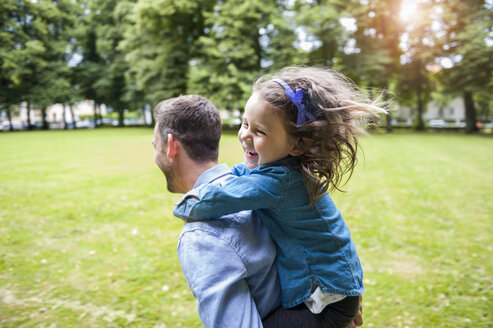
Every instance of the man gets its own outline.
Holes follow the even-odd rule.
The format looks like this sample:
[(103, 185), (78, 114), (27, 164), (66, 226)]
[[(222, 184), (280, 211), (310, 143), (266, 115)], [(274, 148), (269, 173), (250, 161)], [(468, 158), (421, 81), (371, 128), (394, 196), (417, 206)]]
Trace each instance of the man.
[[(252, 211), (243, 211), (220, 219), (204, 222), (186, 222), (179, 238), (178, 249), (178, 257), (187, 282), (198, 302), (198, 312), (204, 327), (262, 327), (262, 319), (280, 306), (280, 289), (275, 262), (276, 250), (269, 234)], [(217, 165), (218, 150), (221, 128), (219, 113), (209, 100), (199, 96), (182, 96), (164, 101), (157, 105), (155, 111), (156, 126), (154, 132), (153, 144), (155, 148), (154, 160), (166, 177), (168, 191), (176, 193), (185, 193), (193, 188), (205, 183), (224, 183), (234, 177), (226, 165)]]
[[(224, 216), (217, 220), (186, 222), (179, 238), (178, 247), (178, 257), (187, 282), (198, 303), (198, 312), (204, 327), (262, 327), (262, 319), (266, 319), (266, 326), (278, 326), (279, 319), (288, 319), (287, 323), (283, 320), (282, 327), (299, 327), (295, 319), (301, 320), (307, 326), (311, 326), (310, 322), (303, 321), (303, 314), (281, 308), (280, 289), (275, 262), (276, 249), (268, 233), (253, 211), (243, 211), (235, 214)], [(189, 95), (170, 99), (159, 103), (154, 110), (156, 123), (152, 142), (155, 149), (154, 160), (166, 177), (168, 191), (176, 193), (184, 193), (205, 183), (224, 183), (235, 178), (225, 164), (218, 165), (217, 162), (221, 125), (219, 113), (208, 99), (195, 95)], [(350, 327), (362, 325), (360, 314)]]

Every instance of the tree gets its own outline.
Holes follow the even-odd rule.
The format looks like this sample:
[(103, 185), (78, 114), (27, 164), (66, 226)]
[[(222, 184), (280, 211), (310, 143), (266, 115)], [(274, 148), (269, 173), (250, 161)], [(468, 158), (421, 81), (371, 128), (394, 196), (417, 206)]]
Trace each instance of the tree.
[[(150, 106), (149, 101), (146, 97), (146, 91), (139, 88), (135, 72), (131, 69), (130, 65), (133, 63), (124, 58), (129, 66), (124, 74), (125, 83), (124, 90), (122, 97), (122, 100), (129, 108), (142, 109), (145, 120), (145, 108)], [(132, 12), (136, 11), (136, 3), (132, 1), (120, 1), (115, 9), (117, 17), (121, 17), (120, 23), (122, 30), (123, 39), (119, 41), (118, 49), (124, 53), (129, 49), (128, 46), (132, 44), (127, 38), (136, 38), (135, 43), (140, 37), (134, 34), (136, 29), (134, 20), (135, 18)], [(152, 124), (154, 124), (154, 117), (152, 117)]]
[[(466, 132), (470, 133), (478, 131), (475, 99), (475, 95), (484, 99), (484, 91), (493, 89), (493, 47), (491, 43), (491, 37), (493, 22), (493, 8), (488, 8), (484, 0), (477, 0), (465, 2), (455, 0), (449, 0), (444, 3), (444, 30), (446, 34), (446, 41), (444, 45), (445, 54), (452, 62), (451, 66), (441, 72), (441, 79), (446, 86), (445, 90), (450, 93), (457, 94), (462, 94), (465, 106)], [(488, 38), (490, 42), (488, 46), (487, 42)]]
[[(39, 73), (46, 65), (46, 61), (43, 57), (46, 52), (45, 44), (43, 43), (46, 32), (46, 25), (39, 13), (39, 7), (35, 4), (30, 2), (12, 1), (2, 2), (2, 21), (1, 25), (2, 37), (1, 67), (3, 92), (1, 93), (2, 97), (2, 102), (6, 104), (7, 110), (14, 103), (28, 102), (28, 109), (30, 111), (33, 94), (33, 88), (36, 84)], [(28, 115), (28, 126), (31, 130), (30, 114)]]
[(13, 78), (13, 74), (17, 66), (13, 60), (9, 53), (19, 44), (20, 38), (15, 32), (18, 28), (18, 23), (15, 16), (16, 4), (14, 0), (8, 0), (0, 2), (0, 34), (2, 42), (0, 44), (0, 108), (5, 109), (8, 118), (11, 132), (13, 130), (11, 109), (10, 108), (12, 104), (20, 102), (20, 96), (18, 87), (19, 83)]
[(145, 93), (146, 102), (154, 104), (163, 99), (180, 95), (187, 92), (187, 84), (189, 77), (189, 63), (196, 51), (195, 43), (199, 37), (203, 35), (205, 30), (203, 12), (211, 11), (216, 1), (208, 0), (193, 1), (189, 0), (180, 1), (164, 0), (155, 1), (147, 0), (138, 0), (135, 9), (128, 18), (124, 33), (124, 37), (119, 47), (126, 53), (126, 59), (129, 64), (129, 73), (131, 78), (136, 80), (133, 88), (127, 89), (127, 93), (135, 90)]
[(272, 12), (269, 18), (265, 29), (261, 28), (261, 31), (264, 32), (261, 37), (261, 44), (265, 49), (265, 58), (262, 59), (264, 63), (261, 66), (269, 71), (277, 71), (285, 66), (307, 64), (309, 60), (306, 52), (301, 49), (298, 44), (298, 37), (296, 33), (296, 12), (280, 4)]
[(415, 128), (418, 130), (425, 130), (425, 125), (423, 119), (423, 114), (426, 110), (426, 106), (432, 97), (430, 95), (433, 88), (428, 70), (429, 64), (433, 64), (441, 45), (441, 40), (436, 33), (433, 23), (437, 15), (435, 9), (435, 5), (434, 0), (423, 0), (416, 4), (416, 13), (407, 24), (406, 29), (401, 36), (401, 45), (403, 52), (401, 59), (402, 68), (401, 69), (398, 82), (398, 89), (405, 100), (411, 100), (416, 103), (416, 119)]
[(339, 20), (343, 16), (346, 6), (346, 2), (339, 0), (332, 1), (326, 0), (298, 0), (295, 4), (294, 8), (297, 13), (297, 22), (299, 26), (307, 36), (308, 41), (312, 42), (314, 46), (308, 53), (310, 63), (333, 67), (337, 69), (339, 64), (340, 55), (345, 43), (344, 36), (345, 30)]
[[(392, 81), (396, 78), (400, 64), (401, 49), (399, 47), (399, 39), (403, 31), (399, 19), (400, 1), (391, 1), (375, 0), (362, 3), (358, 0), (349, 2), (347, 8), (350, 17), (354, 19), (356, 28), (354, 32), (354, 46), (350, 45), (353, 39), (348, 38), (342, 58), (343, 71), (360, 84), (369, 88), (369, 92), (373, 93), (373, 88), (382, 89), (386, 105), (389, 101), (389, 91)], [(391, 133), (391, 114), (390, 109), (386, 117), (386, 131)], [(371, 96), (377, 97), (379, 93)]]
[(74, 30), (75, 45), (75, 49), (74, 53), (80, 58), (73, 69), (75, 76), (72, 77), (73, 84), (83, 98), (89, 99), (93, 100), (94, 122), (96, 127), (99, 120), (99, 115), (97, 111), (98, 105), (102, 103), (103, 99), (97, 89), (96, 82), (102, 77), (104, 70), (104, 64), (102, 59), (97, 50), (97, 33), (98, 25), (94, 23), (92, 17), (95, 13), (91, 0), (79, 1), (79, 8), (83, 14), (79, 18)]
[(41, 106), (42, 112), (43, 128), (48, 129), (45, 112), (46, 107), (56, 102), (62, 102), (70, 95), (70, 84), (67, 78), (67, 64), (66, 59), (67, 35), (64, 30), (73, 23), (73, 6), (71, 1), (65, 0), (57, 0), (59, 1), (39, 2), (9, 1), (4, 3), (6, 11), (2, 26), (2, 35), (5, 35), (4, 51), (1, 58), (2, 64), (2, 84), (6, 87), (8, 95), (4, 99), (9, 103), (26, 101), (28, 110), (28, 128), (33, 128), (30, 119), (30, 111), (33, 105)]
[[(114, 0), (110, 1), (104, 0), (93, 0), (93, 5), (96, 10), (94, 19), (98, 22), (97, 36), (97, 40), (96, 44), (98, 53), (104, 65), (103, 73), (96, 82), (95, 85), (99, 93), (99, 96), (105, 104), (118, 112), (119, 122), (119, 126), (124, 126), (124, 111), (127, 107), (123, 97), (126, 83), (125, 74), (129, 69), (128, 63), (125, 60), (125, 53), (117, 47), (123, 39), (123, 33), (126, 16), (131, 12), (130, 6), (122, 6), (119, 1)], [(126, 4), (132, 4), (128, 0)]]
[[(83, 95), (94, 101), (95, 121), (96, 126), (100, 118), (99, 105), (104, 103), (119, 113), (119, 126), (123, 126), (125, 105), (124, 96), (126, 81), (125, 75), (129, 68), (124, 58), (125, 53), (117, 47), (123, 38), (123, 33), (126, 15), (130, 12), (116, 0), (109, 1), (97, 0), (85, 0), (80, 4), (85, 13), (78, 28), (79, 45), (82, 53), (82, 60), (77, 67), (81, 74), (80, 84)], [(125, 4), (132, 3), (124, 0)]]
[(251, 93), (252, 82), (262, 74), (297, 62), (296, 58), (300, 56), (300, 52), (293, 47), (297, 37), (283, 14), (285, 7), (276, 1), (261, 1), (255, 0), (245, 1), (234, 0), (220, 3), (215, 7), (214, 11), (205, 13), (205, 25), (207, 33), (199, 38), (197, 56), (193, 59), (189, 84), (189, 91), (206, 95), (218, 106), (227, 109), (242, 109)]
[[(34, 103), (41, 107), (43, 125), (43, 129), (48, 129), (46, 114), (46, 108), (54, 103), (60, 103), (64, 105), (70, 101), (73, 92), (71, 87), (70, 78), (71, 69), (68, 65), (68, 59), (70, 55), (67, 51), (71, 36), (72, 29), (76, 20), (77, 8), (72, 1), (64, 0), (59, 0), (48, 3), (42, 2), (38, 3), (42, 16), (46, 18), (48, 33), (46, 43), (46, 51), (47, 63), (45, 68), (38, 77), (38, 82), (32, 90)], [(65, 114), (63, 120), (65, 124)]]

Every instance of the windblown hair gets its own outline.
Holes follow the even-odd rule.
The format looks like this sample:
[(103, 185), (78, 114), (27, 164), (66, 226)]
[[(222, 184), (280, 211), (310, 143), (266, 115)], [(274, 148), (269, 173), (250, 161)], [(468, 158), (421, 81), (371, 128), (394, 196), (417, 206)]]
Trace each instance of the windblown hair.
[(168, 99), (161, 102), (154, 108), (154, 118), (158, 124), (159, 134), (162, 143), (166, 143), (168, 134), (172, 134), (183, 146), (190, 158), (196, 162), (217, 161), (218, 157), (219, 143), (221, 135), (221, 122), (220, 115), (217, 109), (208, 99), (198, 95), (183, 95), (178, 97)]
[[(312, 204), (326, 192), (338, 190), (345, 174), (349, 174), (346, 181), (350, 178), (357, 163), (358, 135), (364, 134), (365, 130), (361, 123), (377, 122), (377, 114), (387, 112), (378, 106), (379, 100), (373, 101), (361, 93), (353, 82), (340, 73), (332, 69), (319, 67), (286, 67), (276, 74), (263, 76), (254, 83), (253, 92), (259, 92), (263, 99), (280, 110), (288, 133), (299, 140), (298, 146), (304, 151), (298, 156), (305, 184)], [(294, 91), (300, 87), (303, 91), (303, 102), (306, 110), (315, 116), (316, 120), (312, 122), (308, 121), (301, 125), (296, 125), (297, 115), (298, 110), (294, 103), (286, 96), (284, 88), (271, 79), (280, 79), (287, 83)]]

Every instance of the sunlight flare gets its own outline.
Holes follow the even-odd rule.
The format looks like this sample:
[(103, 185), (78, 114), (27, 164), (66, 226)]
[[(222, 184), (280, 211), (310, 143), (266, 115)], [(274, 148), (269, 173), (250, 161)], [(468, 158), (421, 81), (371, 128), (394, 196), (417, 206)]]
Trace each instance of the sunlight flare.
[(399, 15), (400, 20), (404, 22), (410, 22), (417, 15), (418, 9), (418, 0), (402, 0), (401, 5), (401, 7)]

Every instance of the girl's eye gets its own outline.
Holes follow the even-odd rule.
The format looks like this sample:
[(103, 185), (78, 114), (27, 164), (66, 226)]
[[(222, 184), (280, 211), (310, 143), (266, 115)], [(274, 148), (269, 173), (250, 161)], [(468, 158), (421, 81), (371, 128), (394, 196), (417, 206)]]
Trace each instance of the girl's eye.
[(266, 133), (260, 130), (257, 130), (257, 133), (262, 135), (266, 135)]
[(243, 122), (242, 124), (244, 128), (248, 128), (248, 123), (247, 122)]

